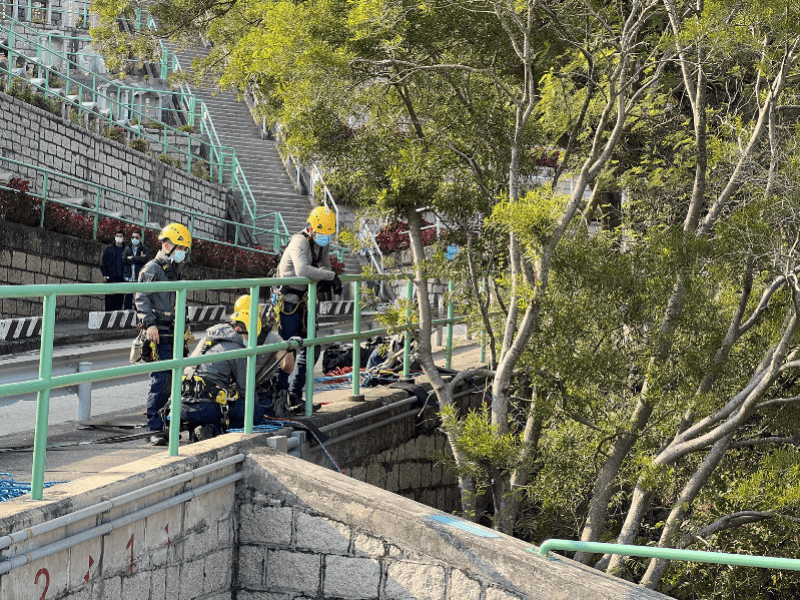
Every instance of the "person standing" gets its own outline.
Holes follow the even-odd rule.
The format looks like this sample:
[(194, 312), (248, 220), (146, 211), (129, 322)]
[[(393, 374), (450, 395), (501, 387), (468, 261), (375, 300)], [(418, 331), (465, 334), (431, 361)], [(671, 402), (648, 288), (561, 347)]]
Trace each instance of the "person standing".
[[(153, 360), (163, 360), (172, 358), (174, 342), (183, 344), (183, 340), (174, 341), (176, 291), (165, 292), (136, 292), (135, 297), (137, 317), (147, 339), (156, 345)], [(162, 229), (158, 238), (162, 243), (161, 248), (154, 259), (145, 264), (138, 276), (138, 282), (179, 281), (182, 267), (191, 246), (192, 239), (189, 230), (181, 224), (171, 223)], [(150, 439), (150, 443), (155, 446), (163, 446), (167, 444), (167, 434), (164, 430), (165, 426), (158, 412), (169, 401), (171, 389), (171, 370), (151, 372), (151, 384), (147, 399), (147, 430), (153, 434)]]
[[(116, 229), (114, 242), (106, 247), (103, 254), (100, 267), (102, 275), (106, 283), (118, 283), (124, 281), (124, 269), (123, 256), (125, 248), (124, 239), (124, 233), (122, 229)], [(105, 311), (121, 310), (123, 306), (123, 294), (105, 294)]]
[[(123, 256), (124, 281), (130, 282), (134, 282), (138, 281), (138, 276), (141, 269), (150, 259), (150, 254), (148, 248), (141, 242), (141, 234), (138, 232), (134, 232), (131, 237), (131, 244), (124, 247)], [(124, 309), (128, 310), (132, 309), (133, 294), (125, 294), (124, 299)]]
[[(317, 207), (311, 211), (308, 219), (309, 227), (292, 237), (280, 259), (277, 271), (277, 278), (306, 277), (314, 281), (329, 281), (335, 294), (341, 293), (341, 282), (331, 266), (329, 251), (328, 247), (336, 230), (336, 216), (328, 207)], [(308, 306), (307, 295), (308, 285), (280, 285), (275, 309), (278, 333), (284, 341), (297, 336), (305, 337)], [(302, 396), (306, 375), (306, 350), (299, 349), (294, 368), (288, 378), (289, 400), (289, 408), (295, 412), (302, 410), (303, 404)]]

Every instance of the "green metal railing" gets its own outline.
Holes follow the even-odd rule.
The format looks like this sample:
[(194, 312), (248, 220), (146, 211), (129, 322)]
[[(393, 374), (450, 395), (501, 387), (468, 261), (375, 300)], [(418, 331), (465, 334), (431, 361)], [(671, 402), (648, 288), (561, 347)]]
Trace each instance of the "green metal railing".
[[(316, 283), (305, 278), (292, 278), (278, 278), (137, 283), (34, 285), (0, 286), (0, 298), (43, 298), (43, 309), (38, 379), (0, 385), (0, 397), (35, 392), (37, 396), (36, 424), (33, 455), (31, 499), (42, 499), (44, 480), (50, 393), (51, 389), (159, 371), (172, 370), (172, 381), (170, 407), (172, 416), (180, 414), (182, 372), (184, 367), (220, 360), (247, 358), (245, 401), (245, 433), (252, 433), (255, 396), (256, 355), (282, 350), (307, 348), (307, 370), (305, 415), (311, 416), (313, 409), (313, 379), (314, 349), (316, 345), (350, 341), (357, 347), (361, 339), (387, 333), (386, 328), (361, 331), (361, 303), (354, 304), (354, 332), (316, 338), (316, 311), (309, 311), (307, 317), (308, 336), (301, 345), (296, 342), (286, 342), (257, 346), (257, 336), (249, 336), (247, 348), (200, 356), (183, 358), (183, 344), (175, 343), (173, 357), (154, 364), (138, 364), (56, 376), (52, 374), (53, 345), (57, 299), (61, 296), (78, 296), (138, 292), (177, 292), (174, 340), (180, 340), (184, 338), (187, 291), (248, 289), (251, 297), (249, 332), (257, 329), (258, 301), (262, 289), (271, 286), (308, 284), (310, 306), (316, 303)], [(177, 456), (180, 431), (180, 418), (171, 418), (169, 425), (169, 455)], [(356, 362), (359, 353), (353, 352), (353, 393), (357, 396), (360, 361)], [(362, 282), (371, 278), (353, 275), (342, 275), (342, 282), (354, 282), (357, 291)], [(418, 326), (409, 320), (398, 328), (409, 331)], [(434, 325), (443, 324), (446, 320), (437, 320)], [(384, 276), (380, 279), (403, 278)]]
[[(15, 80), (75, 108), (79, 119), (88, 113), (107, 123), (109, 128), (118, 127), (126, 131), (126, 137), (144, 139), (160, 147), (163, 154), (180, 156), (179, 165), (190, 173), (195, 163), (207, 164), (212, 181), (222, 184), (226, 174), (230, 176), (230, 187), (242, 196), (244, 216), (254, 227), (258, 220), (274, 220), (274, 228), (264, 231), (272, 233), (272, 245), (275, 252), (288, 242), (290, 234), (281, 214), (277, 212), (258, 214), (255, 198), (236, 156), (234, 148), (222, 145), (204, 102), (196, 98), (188, 88), (177, 91), (123, 85), (122, 81), (109, 79), (91, 72), (91, 83), (76, 80), (73, 75), (85, 71), (76, 63), (68, 59), (66, 55), (53, 50), (51, 40), (47, 46), (17, 35), (15, 30), (26, 25), (15, 20), (12, 12), (10, 29), (0, 23), (0, 32), (8, 35), (8, 70), (0, 68), (0, 72), (7, 72), (6, 89), (10, 90)], [(208, 136), (209, 142), (190, 133), (163, 123), (147, 113), (148, 109), (135, 101), (135, 94), (176, 95), (186, 108), (188, 124), (199, 129), (199, 136)], [(33, 62), (38, 81), (31, 81), (21, 74), (15, 74), (13, 66), (20, 56), (27, 64)], [(180, 70), (179, 60), (162, 45), (162, 67), (171, 60), (173, 70)], [(61, 73), (48, 64), (54, 55), (66, 65), (66, 73)], [(99, 93), (99, 85), (117, 90), (117, 98)], [(37, 53), (35, 59), (14, 48), (18, 43)], [(208, 148), (208, 156), (205, 160), (194, 153), (204, 146)], [(99, 102), (108, 114), (94, 112), (89, 109)], [(56, 78), (64, 80), (64, 88), (54, 88), (50, 83)], [(151, 134), (146, 127), (147, 123), (155, 123), (160, 133)], [(162, 77), (166, 79), (169, 69), (162, 68)], [(158, 107), (160, 111), (169, 113), (173, 109)], [(37, 38), (40, 34), (37, 30), (29, 28)], [(186, 145), (176, 145), (183, 139)], [(53, 89), (62, 93), (54, 95)]]
[[(64, 180), (68, 189), (87, 188), (87, 194), (93, 201), (93, 207), (77, 207), (82, 211), (93, 215), (93, 228), (92, 239), (97, 240), (99, 219), (107, 217), (140, 227), (143, 237), (147, 229), (159, 231), (157, 227), (147, 226), (149, 215), (160, 208), (166, 213), (174, 216), (168, 220), (186, 223), (193, 237), (197, 239), (204, 239), (202, 235), (197, 235), (197, 228), (200, 222), (208, 222), (220, 237), (228, 225), (234, 228), (234, 239), (232, 243), (209, 237), (204, 240), (214, 243), (263, 254), (274, 255), (280, 248), (269, 251), (252, 248), (240, 243), (240, 232), (243, 228), (254, 237), (263, 233), (277, 234), (273, 228), (259, 227), (240, 223), (209, 215), (203, 212), (179, 208), (145, 199), (98, 184), (93, 183), (47, 168), (0, 156), (0, 168), (14, 169), (14, 167), (35, 171), (42, 181), (40, 192), (28, 191), (27, 195), (42, 200), (39, 227), (43, 227), (47, 202), (75, 209), (76, 204), (50, 197), (52, 189), (59, 180)], [(141, 208), (141, 219), (131, 220), (102, 211), (102, 206), (107, 196), (128, 200), (127, 205)], [(6, 186), (0, 185), (0, 190), (13, 190)]]
[(527, 549), (546, 558), (552, 558), (549, 553), (555, 550), (561, 550), (605, 554), (612, 554), (660, 559), (732, 565), (739, 566), (793, 570), (800, 570), (800, 559), (746, 555), (668, 548), (639, 546), (593, 542), (585, 542), (557, 539), (548, 539), (537, 548)]

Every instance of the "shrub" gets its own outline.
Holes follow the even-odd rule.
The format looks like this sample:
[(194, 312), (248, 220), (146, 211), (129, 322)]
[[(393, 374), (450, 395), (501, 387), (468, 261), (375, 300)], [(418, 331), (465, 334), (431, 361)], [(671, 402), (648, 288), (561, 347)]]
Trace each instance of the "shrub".
[[(400, 221), (395, 222), (381, 229), (376, 236), (375, 240), (379, 248), (383, 254), (388, 254), (410, 248), (409, 227), (407, 223)], [(433, 228), (422, 230), (422, 240), (424, 246), (433, 244), (436, 240), (436, 230)], [(433, 224), (421, 218), (421, 227), (428, 227)]]
[(334, 256), (330, 256), (330, 260), (332, 269), (338, 275), (342, 274), (345, 270), (345, 265)]
[(141, 138), (135, 138), (128, 143), (129, 147), (135, 150), (146, 154), (149, 150), (149, 141), (145, 139)]
[(151, 129), (164, 130), (165, 126), (164, 123), (158, 121), (152, 120), (142, 122), (144, 127)]
[[(261, 246), (255, 246), (251, 249), (235, 247), (208, 240), (196, 239), (191, 250), (191, 263), (200, 266), (205, 266), (249, 276), (268, 277), (273, 276), (276, 270), (279, 257), (265, 252)], [(38, 227), (41, 217), (41, 200), (28, 195), (30, 182), (14, 177), (8, 184), (9, 190), (0, 190), (0, 220)], [(47, 201), (44, 222), (45, 229), (85, 239), (92, 239), (94, 220), (93, 216), (73, 213), (66, 206)], [(141, 227), (112, 217), (101, 217), (98, 222), (97, 241), (108, 244), (112, 243), (117, 229), (122, 229), (127, 240), (133, 232), (141, 232)], [(154, 255), (160, 245), (157, 239), (159, 231), (147, 229), (144, 242)], [(337, 273), (344, 271), (344, 266), (332, 257), (332, 264)]]
[(116, 142), (123, 144), (127, 143), (126, 137), (126, 132), (124, 128), (117, 126), (115, 126), (108, 129), (105, 134), (106, 137)]
[(182, 132), (189, 133), (195, 133), (195, 127), (192, 125), (187, 124), (179, 127), (178, 130)]
[(173, 167), (178, 167), (179, 165), (178, 160), (166, 154), (161, 153), (157, 158), (160, 161)]
[(191, 170), (191, 174), (204, 180), (211, 181), (210, 173), (207, 162), (203, 160), (196, 160), (192, 165)]

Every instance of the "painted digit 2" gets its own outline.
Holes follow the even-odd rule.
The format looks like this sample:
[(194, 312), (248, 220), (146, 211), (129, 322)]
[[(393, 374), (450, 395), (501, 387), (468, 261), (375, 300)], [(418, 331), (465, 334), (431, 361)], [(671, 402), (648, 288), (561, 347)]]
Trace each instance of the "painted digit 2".
[(37, 572), (34, 580), (34, 584), (37, 585), (39, 580), (40, 576), (44, 575), (45, 579), (45, 587), (39, 599), (40, 600), (44, 600), (49, 587), (50, 580), (50, 576), (48, 571), (46, 568), (42, 568)]

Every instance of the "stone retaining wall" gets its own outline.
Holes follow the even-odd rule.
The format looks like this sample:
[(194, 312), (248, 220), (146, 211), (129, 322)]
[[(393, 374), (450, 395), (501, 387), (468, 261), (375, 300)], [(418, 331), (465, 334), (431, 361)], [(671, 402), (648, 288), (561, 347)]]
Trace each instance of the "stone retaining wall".
[[(0, 220), (0, 283), (14, 285), (79, 283), (99, 283), (103, 282), (99, 265), (106, 244)], [(63, 296), (57, 298), (56, 319), (60, 321), (88, 320), (88, 312), (105, 310), (103, 296)], [(42, 298), (0, 299), (0, 318), (42, 316)], [(187, 303), (197, 305), (212, 305), (219, 304), (232, 305), (242, 290), (211, 290), (207, 291), (188, 291)], [(230, 278), (230, 272), (204, 267), (198, 267), (188, 264), (183, 273), (185, 279), (197, 280)], [(158, 249), (150, 248), (152, 257)]]
[[(187, 222), (188, 217), (179, 210), (196, 211), (194, 230), (197, 236), (210, 239), (223, 238), (226, 233), (224, 224), (201, 216), (227, 219), (230, 205), (236, 204), (232, 192), (227, 188), (192, 175), (49, 113), (0, 92), (0, 156), (47, 168), (112, 190), (101, 195), (100, 208), (105, 212), (119, 212), (141, 223), (145, 200), (164, 206), (149, 206), (146, 221), (164, 224), (173, 221)], [(85, 198), (94, 205), (96, 189), (64, 178), (49, 177), (47, 185), (48, 197)], [(35, 171), (0, 161), (0, 171), (11, 171), (23, 179), (30, 181), (32, 193), (41, 193), (44, 185), (43, 176)]]

